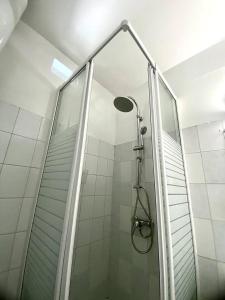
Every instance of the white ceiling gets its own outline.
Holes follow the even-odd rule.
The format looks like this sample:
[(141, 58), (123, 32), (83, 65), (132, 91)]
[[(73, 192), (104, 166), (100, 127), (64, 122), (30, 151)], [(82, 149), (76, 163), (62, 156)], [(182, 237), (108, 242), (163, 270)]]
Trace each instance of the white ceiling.
[[(158, 64), (163, 72), (221, 41), (225, 38), (225, 20), (224, 16), (225, 4), (224, 0), (156, 0), (144, 0), (140, 1), (134, 0), (105, 0), (29, 0), (28, 7), (22, 19), (26, 22), (54, 45), (77, 63), (81, 64), (87, 57), (116, 26), (124, 19), (128, 19), (132, 24), (154, 59)], [(140, 66), (144, 66), (142, 59), (130, 44), (122, 36), (115, 45), (98, 59), (96, 76), (99, 81), (115, 94), (123, 93), (132, 88), (147, 81), (145, 70), (141, 72)]]

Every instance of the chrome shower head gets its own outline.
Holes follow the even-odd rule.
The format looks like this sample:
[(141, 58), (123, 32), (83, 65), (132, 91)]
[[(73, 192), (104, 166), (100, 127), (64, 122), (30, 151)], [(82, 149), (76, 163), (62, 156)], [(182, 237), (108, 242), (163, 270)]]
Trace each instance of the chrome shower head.
[(122, 112), (128, 112), (132, 111), (134, 106), (133, 102), (129, 97), (125, 97), (119, 96), (114, 99), (114, 104), (115, 108)]

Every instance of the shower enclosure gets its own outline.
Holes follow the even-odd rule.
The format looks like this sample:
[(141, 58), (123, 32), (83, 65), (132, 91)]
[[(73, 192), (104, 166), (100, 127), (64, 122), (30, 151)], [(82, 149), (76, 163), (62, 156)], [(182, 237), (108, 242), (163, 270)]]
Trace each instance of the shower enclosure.
[[(136, 299), (147, 300), (153, 299), (190, 300), (197, 299), (195, 247), (192, 225), (192, 218), (179, 124), (175, 97), (142, 43), (129, 23), (125, 20), (96, 50), (83, 65), (62, 87), (59, 91), (48, 149), (42, 175), (27, 253), (21, 297), (24, 300), (57, 299), (86, 300), (91, 299), (132, 300)], [(107, 48), (121, 35), (132, 38), (131, 42), (140, 56), (138, 76), (142, 74), (146, 84), (142, 85), (140, 89), (127, 87), (113, 95), (101, 88), (101, 97), (97, 97), (101, 86), (93, 79), (94, 63), (100, 55), (107, 55)], [(103, 114), (99, 113), (103, 106)]]

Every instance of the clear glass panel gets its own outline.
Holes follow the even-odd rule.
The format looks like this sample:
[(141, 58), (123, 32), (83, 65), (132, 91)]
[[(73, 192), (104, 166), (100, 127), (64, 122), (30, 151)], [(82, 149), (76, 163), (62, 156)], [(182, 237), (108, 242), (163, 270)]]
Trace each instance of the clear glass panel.
[(80, 117), (81, 104), (84, 87), (86, 70), (84, 70), (62, 91), (59, 102), (58, 111), (55, 118), (54, 124), (46, 159), (33, 222), (26, 263), (22, 294), (22, 299), (27, 300), (49, 300), (54, 299), (54, 293), (61, 239), (64, 221), (67, 197), (77, 133), (77, 129)]
[(172, 138), (180, 144), (180, 138), (178, 124), (176, 108), (175, 100), (161, 79), (159, 79), (159, 92), (160, 96), (161, 110), (162, 124), (163, 130), (169, 134)]
[[(73, 267), (70, 286), (70, 300), (101, 300), (105, 299), (116, 300), (140, 300), (159, 299), (159, 279), (157, 229), (157, 224), (155, 204), (155, 191), (150, 118), (147, 67), (147, 62), (128, 34), (120, 34), (95, 58), (95, 75), (98, 80), (93, 81), (88, 124), (87, 141), (80, 198)], [(134, 101), (130, 100), (133, 106), (133, 110), (129, 112), (122, 112), (116, 109), (114, 105), (115, 96), (129, 96), (134, 97), (140, 109), (140, 114), (144, 119), (139, 123), (143, 134), (138, 140), (137, 135), (137, 110)], [(144, 210), (149, 214), (154, 223), (154, 230), (148, 226), (147, 222), (150, 221)], [(133, 64), (131, 64), (127, 53), (127, 49), (133, 53)], [(140, 179), (139, 183), (142, 188), (138, 188), (137, 179), (138, 167), (140, 174)], [(137, 145), (145, 147), (136, 151), (132, 149)], [(153, 244), (150, 250), (152, 238), (147, 236), (153, 232)], [(135, 221), (135, 217), (139, 218), (140, 228)], [(145, 226), (141, 227), (141, 220), (146, 221)], [(145, 251), (148, 253), (140, 254), (135, 247), (140, 251)], [(136, 166), (140, 159), (140, 167)], [(148, 207), (150, 203), (150, 214)]]

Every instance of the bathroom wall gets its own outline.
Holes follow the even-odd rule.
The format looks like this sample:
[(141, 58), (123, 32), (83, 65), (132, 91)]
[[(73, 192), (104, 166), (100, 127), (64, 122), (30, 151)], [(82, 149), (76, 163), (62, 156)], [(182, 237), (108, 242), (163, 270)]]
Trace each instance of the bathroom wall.
[(183, 133), (186, 158), (194, 218), (195, 230), (197, 245), (201, 299), (216, 299), (220, 293), (224, 298), (225, 292), (225, 200), (225, 139), (223, 131), (225, 127), (225, 120), (203, 124), (183, 129)]
[[(5, 241), (1, 243), (0, 266), (0, 285), (6, 290), (10, 289), (14, 295), (16, 294), (23, 264), (22, 258), (25, 254), (26, 231), (29, 227), (19, 227), (21, 217), (27, 225), (32, 219), (32, 210), (34, 201), (36, 194), (32, 193), (32, 197), (23, 190), (26, 183), (31, 189), (31, 184), (26, 182), (27, 176), (32, 180), (34, 180), (29, 174), (37, 177), (37, 168), (36, 164), (41, 162), (41, 153), (44, 149), (44, 144), (42, 140), (42, 131), (44, 131), (46, 140), (49, 134), (49, 120), (45, 125), (43, 120), (51, 119), (56, 97), (57, 89), (66, 78), (53, 71), (52, 67), (55, 57), (72, 71), (78, 66), (69, 59), (46, 40), (25, 23), (20, 21), (17, 26), (10, 39), (0, 54), (0, 65), (1, 69), (0, 80), (0, 99), (7, 104), (2, 104), (0, 109), (1, 119), (3, 123), (9, 119), (12, 113), (12, 123), (9, 129), (0, 128), (0, 131), (6, 131), (1, 134), (0, 141), (2, 148), (0, 166), (3, 163), (10, 166), (2, 168), (2, 174), (7, 173), (6, 176), (10, 176), (11, 181), (7, 178), (3, 180), (7, 180), (7, 184), (0, 178), (0, 195), (2, 190), (10, 185), (14, 186), (15, 195), (2, 194), (0, 201), (0, 209), (2, 217), (0, 226), (4, 229), (2, 234), (6, 235)], [(98, 82), (94, 81), (92, 97), (95, 101), (92, 102), (89, 118), (90, 122), (90, 135), (97, 137), (109, 143), (114, 144), (115, 140), (116, 112), (112, 107), (113, 95), (101, 86)], [(17, 116), (18, 111), (24, 111), (26, 124), (19, 128), (19, 133), (13, 131)], [(14, 182), (11, 173), (7, 175), (12, 166), (17, 169), (21, 167), (24, 172), (23, 176), (16, 176)], [(40, 122), (40, 136), (37, 128), (32, 126), (32, 122)], [(27, 130), (29, 134), (29, 127), (35, 131), (35, 137), (27, 135)], [(9, 206), (6, 202), (5, 198), (13, 198)], [(109, 124), (107, 132), (102, 124)], [(8, 282), (10, 288), (5, 288)], [(16, 280), (11, 280), (13, 275)], [(74, 101), (74, 97), (71, 97), (71, 101)], [(26, 144), (21, 142), (23, 142), (24, 136)], [(7, 216), (10, 215), (10, 223)], [(8, 154), (7, 149), (10, 145)], [(11, 255), (13, 260), (11, 264)], [(19, 195), (16, 194), (18, 189)], [(5, 226), (1, 225), (6, 222)], [(6, 156), (7, 161), (4, 160)]]
[(13, 105), (0, 101), (0, 295), (5, 292), (9, 296), (15, 297), (17, 293), (21, 277), (26, 249), (28, 232), (34, 207), (37, 188), (46, 142), (48, 137), (50, 120), (23, 109), (21, 107)]
[(32, 218), (35, 200), (37, 194), (36, 185), (38, 181), (46, 141), (49, 135), (49, 127), (56, 96), (57, 87), (64, 81), (51, 72), (51, 66), (55, 56), (66, 64), (70, 61), (48, 42), (23, 22), (19, 22), (10, 39), (0, 53), (0, 66), (1, 70), (0, 77), (0, 163), (1, 167), (0, 182), (0, 292), (5, 292), (9, 294), (15, 299), (20, 284), (26, 250), (27, 235)]

